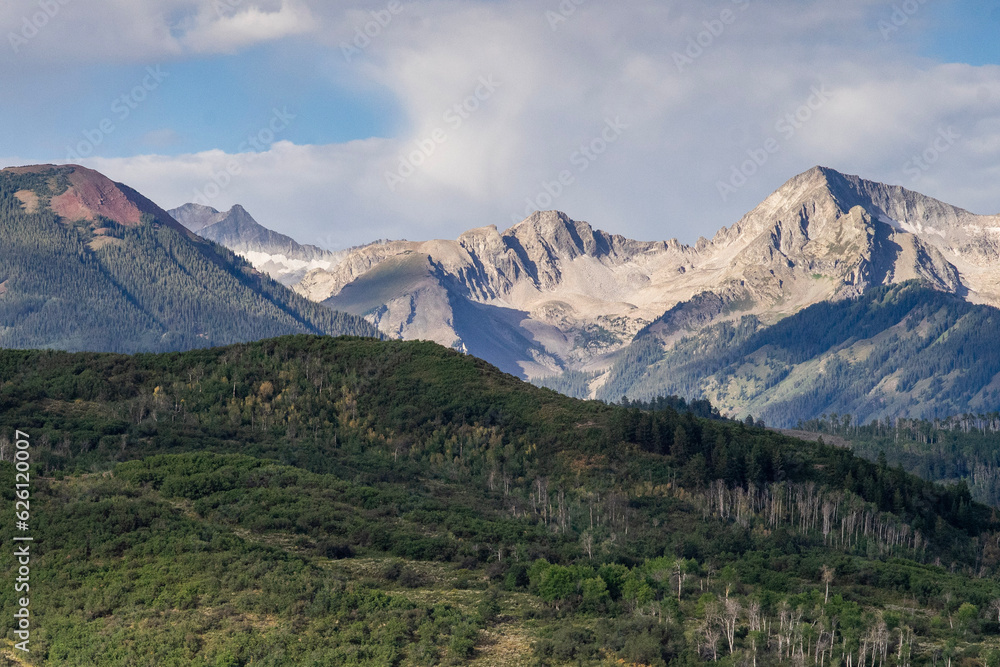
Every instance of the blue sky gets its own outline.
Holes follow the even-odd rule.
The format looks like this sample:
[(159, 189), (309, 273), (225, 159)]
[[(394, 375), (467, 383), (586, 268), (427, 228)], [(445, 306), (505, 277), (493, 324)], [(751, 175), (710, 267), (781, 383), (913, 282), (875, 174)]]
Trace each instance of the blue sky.
[[(66, 0), (65, 5), (13, 0), (0, 9), (4, 40), (0, 47), (0, 163), (81, 161), (139, 189), (166, 208), (199, 198), (221, 210), (240, 202), (264, 224), (311, 243), (340, 248), (378, 238), (453, 238), (466, 229), (492, 224), (504, 229), (533, 208), (556, 208), (612, 232), (645, 239), (677, 238), (688, 243), (733, 223), (790, 177), (817, 164), (909, 187), (983, 214), (1000, 211), (1000, 3), (933, 0), (903, 2), (792, 0), (565, 2), (554, 0), (413, 0), (329, 3), (318, 0), (230, 0), (229, 8), (207, 0)], [(945, 130), (958, 138), (925, 169), (912, 166)]]
[(926, 9), (930, 17), (930, 23), (918, 38), (923, 40), (922, 50), (927, 56), (942, 62), (959, 62), (975, 65), (1000, 64), (1000, 2), (974, 0), (962, 2), (952, 0), (928, 5)]
[[(92, 64), (79, 70), (67, 69), (52, 74), (52, 89), (39, 91), (35, 83), (27, 78), (14, 84), (13, 96), (39, 99), (38, 105), (3, 105), (6, 122), (21, 129), (4, 137), (4, 149), (37, 160), (62, 159), (68, 148), (87, 141), (86, 132), (99, 127), (101, 121), (110, 118), (116, 127), (92, 152), (97, 157), (126, 157), (146, 152), (174, 155), (217, 149), (232, 152), (277, 109), (287, 109), (298, 118), (280, 138), (300, 144), (324, 144), (391, 135), (398, 129), (399, 117), (390, 92), (339, 84), (324, 76), (319, 62), (302, 69), (295, 62), (309, 62), (299, 48), (284, 44), (264, 44), (235, 55), (208, 56), (150, 64)], [(132, 95), (147, 76), (151, 66), (163, 77), (154, 90)], [(72, 103), (66, 104), (65, 91), (72, 91)]]

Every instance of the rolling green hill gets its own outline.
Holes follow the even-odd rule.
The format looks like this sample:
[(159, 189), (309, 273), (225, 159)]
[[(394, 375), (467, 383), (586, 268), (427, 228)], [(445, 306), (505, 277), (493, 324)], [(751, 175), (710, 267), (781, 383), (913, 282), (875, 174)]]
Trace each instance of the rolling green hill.
[(0, 170), (0, 347), (128, 352), (159, 352), (211, 346), (297, 333), (378, 336), (376, 329), (363, 320), (315, 305), (254, 270), (250, 265), (226, 249), (189, 233), (156, 205), (130, 189), (82, 167), (41, 167)]
[[(715, 658), (725, 664), (860, 660), (917, 665), (947, 659), (994, 664), (1000, 629), (992, 601), (1000, 598), (998, 519), (963, 487), (941, 488), (841, 449), (803, 442), (746, 424), (679, 413), (673, 399), (644, 406), (583, 402), (526, 384), (476, 359), (429, 343), (297, 336), (184, 353), (129, 355), (0, 350), (0, 489), (12, 501), (14, 429), (30, 435), (32, 463), (32, 653), (18, 653), (8, 632), (7, 659), (35, 665), (514, 665), (691, 664)], [(3, 586), (0, 597), (4, 615), (14, 614), (15, 592)], [(10, 544), (14, 525), (0, 522), (0, 538)]]

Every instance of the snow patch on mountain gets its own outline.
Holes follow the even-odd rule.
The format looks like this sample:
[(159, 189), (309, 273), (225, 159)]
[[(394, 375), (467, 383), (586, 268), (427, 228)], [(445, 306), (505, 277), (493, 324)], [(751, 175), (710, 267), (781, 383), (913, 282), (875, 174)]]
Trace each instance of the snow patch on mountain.
[(299, 259), (281, 254), (272, 254), (260, 251), (245, 250), (238, 253), (242, 257), (258, 268), (269, 265), (278, 266), (290, 272), (308, 271), (317, 269), (324, 270), (331, 270), (338, 262), (332, 259), (324, 260), (315, 259), (311, 260)]

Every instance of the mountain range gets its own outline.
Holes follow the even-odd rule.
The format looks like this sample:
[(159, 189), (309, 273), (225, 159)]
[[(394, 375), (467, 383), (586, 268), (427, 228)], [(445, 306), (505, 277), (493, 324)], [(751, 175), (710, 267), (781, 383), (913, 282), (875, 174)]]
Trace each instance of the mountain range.
[(566, 370), (604, 370), (610, 366), (614, 354), (648, 326), (666, 342), (690, 325), (753, 313), (769, 324), (817, 302), (860, 295), (869, 287), (914, 279), (979, 303), (1000, 304), (1000, 277), (995, 266), (1000, 238), (1000, 216), (980, 217), (902, 188), (882, 185), (818, 167), (788, 182), (735, 225), (691, 246), (676, 241), (640, 242), (609, 234), (557, 212), (537, 213), (502, 234), (494, 227), (475, 228), (453, 241), (378, 243), (353, 250), (336, 268), (312, 270), (294, 289), (308, 297), (367, 317), (389, 335), (430, 339), (446, 345), (464, 344), (472, 352), (483, 347), (470, 327), (485, 316), (494, 328), (506, 333), (504, 349), (485, 353), (488, 359), (531, 379)]
[[(882, 330), (862, 335), (857, 327), (837, 342), (851, 351), (824, 349), (792, 363), (769, 344), (743, 351), (758, 360), (738, 371), (732, 347), (785, 320), (785, 326), (812, 332), (817, 324), (811, 306), (831, 305), (827, 317), (840, 318), (874, 287), (914, 283), (922, 302), (939, 303), (953, 321), (970, 309), (984, 322), (992, 322), (993, 309), (977, 310), (976, 306), (1000, 307), (1000, 216), (980, 216), (913, 191), (816, 167), (789, 181), (735, 224), (689, 246), (675, 240), (646, 242), (606, 233), (557, 211), (539, 212), (502, 233), (494, 225), (470, 230), (455, 240), (377, 242), (347, 251), (329, 265), (308, 271), (293, 289), (312, 300), (366, 318), (388, 337), (431, 340), (478, 356), (513, 374), (579, 396), (617, 400), (623, 395), (643, 399), (670, 393), (708, 399), (734, 414), (758, 414), (785, 424), (816, 416), (836, 405), (871, 418), (892, 413), (932, 416), (961, 407), (961, 400), (947, 401), (929, 390), (917, 396), (898, 388), (911, 363), (895, 353), (867, 386), (872, 372), (857, 357), (908, 322), (936, 331), (942, 323), (909, 309)], [(984, 370), (948, 382), (977, 407), (995, 409), (993, 377), (1000, 372), (1000, 364), (979, 382)], [(847, 401), (843, 389), (819, 391), (801, 378), (837, 358), (855, 399)], [(882, 297), (910, 304), (905, 292), (891, 289)], [(690, 373), (694, 361), (707, 363), (696, 376)], [(931, 355), (933, 339), (918, 346)], [(804, 402), (797, 398), (803, 391), (815, 398)], [(244, 241), (230, 239), (231, 249)]]
[(82, 167), (49, 165), (2, 170), (0, 178), (3, 253), (0, 257), (0, 345), (123, 352), (181, 350), (293, 333), (357, 334), (428, 340), (480, 357), (507, 372), (571, 395), (615, 401), (669, 395), (708, 400), (729, 414), (787, 426), (835, 410), (866, 418), (897, 416), (934, 417), (972, 409), (990, 412), (1000, 403), (1000, 361), (993, 353), (1000, 289), (1000, 216), (979, 216), (915, 192), (816, 167), (792, 179), (734, 225), (690, 246), (676, 241), (637, 241), (602, 231), (557, 211), (538, 212), (502, 233), (494, 225), (471, 230), (452, 241), (381, 241), (337, 252), (301, 244), (260, 224), (238, 204), (225, 212), (191, 203), (167, 212), (132, 189)]

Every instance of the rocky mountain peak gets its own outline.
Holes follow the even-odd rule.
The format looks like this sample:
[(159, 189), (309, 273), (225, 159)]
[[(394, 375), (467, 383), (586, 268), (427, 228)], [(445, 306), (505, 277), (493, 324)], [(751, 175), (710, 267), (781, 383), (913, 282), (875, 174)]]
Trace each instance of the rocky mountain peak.
[[(830, 189), (830, 181), (833, 171), (822, 167), (815, 167), (790, 179), (731, 227), (721, 229), (712, 240), (712, 245), (719, 247), (730, 247), (748, 244), (762, 234), (770, 233), (776, 225), (793, 223), (804, 219), (811, 222), (818, 219), (835, 219), (850, 210), (850, 206), (843, 208), (836, 199)], [(803, 229), (804, 234), (808, 235), (808, 229)]]
[(571, 260), (582, 255), (590, 255), (595, 256), (607, 250), (606, 244), (601, 244), (593, 229), (588, 223), (574, 221), (567, 214), (557, 211), (535, 212), (525, 220), (512, 227), (506, 232), (505, 237), (517, 241), (533, 259), (547, 259), (552, 262), (561, 259)]
[(691, 249), (675, 240), (655, 242), (636, 241), (596, 229), (586, 222), (574, 220), (564, 213), (557, 211), (536, 212), (524, 221), (508, 229), (504, 236), (511, 247), (524, 252), (531, 261), (555, 264), (585, 258), (610, 266), (624, 265), (642, 256), (668, 254), (672, 256), (691, 254)]
[(220, 221), (226, 217), (226, 214), (221, 212), (214, 208), (209, 206), (193, 203), (189, 203), (170, 211), (172, 216), (191, 231), (197, 233), (203, 229)]
[[(850, 262), (865, 250), (849, 241), (861, 232), (861, 218), (851, 213), (857, 208), (870, 217), (869, 241), (861, 240), (862, 246), (870, 246), (877, 237), (885, 239), (882, 249), (913, 245), (923, 247), (917, 255), (924, 256), (934, 253), (923, 246), (932, 247), (942, 252), (961, 255), (980, 266), (997, 256), (999, 235), (994, 232), (999, 223), (900, 186), (884, 184), (845, 174), (829, 168), (817, 166), (789, 180), (734, 225), (723, 229), (714, 237), (711, 248), (702, 251), (721, 253), (732, 257), (744, 255), (748, 261), (759, 262), (761, 246), (766, 246), (795, 261), (797, 254), (805, 253), (811, 260), (825, 254), (833, 261)], [(915, 237), (903, 240), (900, 235), (907, 234)], [(868, 247), (869, 254), (878, 248)]]
[(266, 229), (255, 220), (252, 216), (243, 206), (236, 204), (227, 211), (222, 219), (230, 222), (230, 224), (236, 227), (244, 227), (249, 229), (253, 229), (258, 232)]
[(472, 254), (488, 256), (496, 255), (503, 252), (505, 248), (503, 239), (496, 225), (490, 225), (473, 229), (464, 232), (457, 240), (457, 244)]

